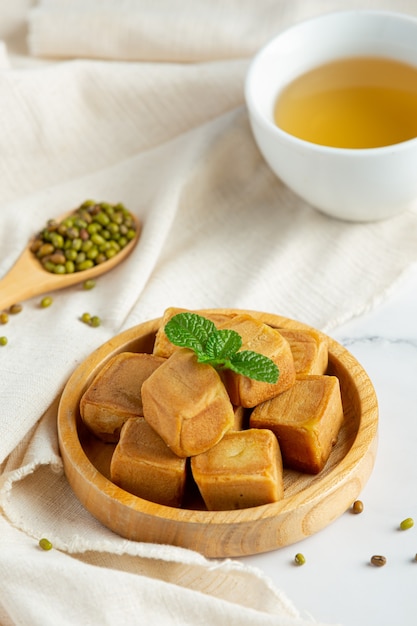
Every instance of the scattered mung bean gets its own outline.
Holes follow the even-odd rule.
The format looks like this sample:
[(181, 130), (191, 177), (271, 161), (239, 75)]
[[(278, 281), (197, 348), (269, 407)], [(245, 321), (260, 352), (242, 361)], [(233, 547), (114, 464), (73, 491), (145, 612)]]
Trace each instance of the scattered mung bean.
[(46, 296), (41, 300), (40, 304), (41, 308), (46, 308), (52, 305), (53, 301), (52, 297), (48, 296)]
[(295, 556), (294, 561), (296, 565), (300, 566), (305, 564), (306, 562), (305, 556), (303, 554), (299, 553), (298, 552)]
[(352, 508), (352, 512), (355, 514), (359, 514), (363, 512), (364, 508), (363, 502), (361, 500), (357, 500), (353, 503)]
[(136, 237), (136, 223), (133, 216), (122, 203), (112, 204), (87, 200), (60, 222), (49, 220), (46, 225), (36, 236), (31, 246), (32, 253), (36, 256), (47, 271), (58, 274), (72, 273), (88, 269), (113, 257), (132, 240)]
[(0, 313), (0, 324), (4, 324), (8, 323), (9, 319), (8, 313), (4, 311)]
[(20, 303), (16, 303), (12, 305), (11, 305), (9, 309), (9, 313), (15, 315), (13, 314), (17, 314), (21, 312), (23, 307), (22, 306)]
[(96, 284), (96, 281), (92, 279), (90, 279), (83, 282), (83, 289), (88, 290), (90, 290), (94, 288)]
[(379, 555), (373, 555), (371, 558), (371, 564), (378, 567), (381, 567), (385, 565), (387, 561), (385, 556)]
[(39, 541), (39, 545), (43, 550), (47, 551), (52, 549), (52, 543), (46, 538), (41, 538)]
[(400, 525), (400, 529), (402, 530), (406, 530), (411, 528), (414, 526), (414, 522), (413, 518), (409, 517), (401, 521)]
[(82, 322), (88, 325), (93, 327), (97, 327), (101, 325), (101, 320), (99, 316), (95, 315), (92, 316), (90, 313), (86, 312), (82, 314), (81, 318), (80, 318)]
[(3, 346), (7, 345), (8, 341), (7, 337), (3, 336), (1, 336), (0, 339), (0, 345)]

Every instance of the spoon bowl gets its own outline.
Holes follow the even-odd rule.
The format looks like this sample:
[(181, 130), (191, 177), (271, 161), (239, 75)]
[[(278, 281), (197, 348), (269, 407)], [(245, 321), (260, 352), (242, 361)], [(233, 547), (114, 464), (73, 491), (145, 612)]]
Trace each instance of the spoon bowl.
[[(128, 257), (139, 240), (140, 230), (140, 225), (137, 219), (132, 215), (136, 225), (136, 236), (121, 250), (114, 256), (106, 261), (96, 265), (89, 269), (66, 274), (54, 274), (45, 269), (30, 249), (32, 239), (27, 245), (15, 263), (4, 278), (0, 279), (0, 309), (5, 309), (17, 302), (23, 301), (46, 293), (62, 289), (87, 280), (95, 278), (111, 270)], [(66, 214), (57, 219), (61, 220), (68, 216), (67, 212)]]

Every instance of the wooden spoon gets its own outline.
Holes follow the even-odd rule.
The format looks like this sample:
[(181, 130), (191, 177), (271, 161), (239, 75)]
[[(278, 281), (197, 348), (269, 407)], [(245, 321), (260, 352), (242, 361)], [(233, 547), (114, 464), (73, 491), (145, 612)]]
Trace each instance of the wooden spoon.
[[(30, 241), (12, 268), (0, 282), (0, 310), (7, 308), (14, 303), (57, 290), (97, 277), (111, 270), (126, 258), (132, 251), (138, 241), (140, 233), (140, 224), (132, 214), (136, 224), (136, 236), (119, 252), (108, 260), (89, 269), (68, 274), (55, 274), (45, 270), (30, 249), (32, 241)], [(59, 221), (68, 215), (67, 212)]]

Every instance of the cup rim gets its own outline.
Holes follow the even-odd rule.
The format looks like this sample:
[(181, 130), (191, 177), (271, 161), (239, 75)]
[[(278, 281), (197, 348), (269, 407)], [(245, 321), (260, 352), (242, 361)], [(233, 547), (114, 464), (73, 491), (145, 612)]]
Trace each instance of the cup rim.
[(282, 129), (260, 112), (252, 85), (253, 78), (262, 59), (267, 53), (283, 36), (287, 36), (292, 31), (298, 30), (316, 22), (321, 22), (327, 19), (338, 18), (371, 16), (391, 18), (415, 24), (417, 36), (417, 16), (396, 11), (372, 9), (353, 9), (349, 10), (330, 11), (308, 18), (284, 28), (264, 44), (255, 54), (250, 62), (245, 78), (244, 93), (246, 104), (249, 114), (255, 118), (257, 123), (273, 134), (301, 147), (306, 147), (321, 152), (355, 156), (355, 158), (368, 156), (377, 153), (382, 155), (388, 152), (403, 150), (414, 145), (417, 141), (417, 136), (407, 140), (382, 146), (367, 148), (348, 148), (323, 145), (299, 138)]

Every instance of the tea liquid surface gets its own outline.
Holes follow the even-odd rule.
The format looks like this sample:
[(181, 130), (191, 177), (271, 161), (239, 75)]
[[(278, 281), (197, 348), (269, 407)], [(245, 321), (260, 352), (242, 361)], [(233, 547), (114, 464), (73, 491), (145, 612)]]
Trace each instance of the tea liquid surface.
[(274, 114), (275, 123), (286, 132), (304, 140), (318, 144), (334, 147), (358, 149), (386, 146), (402, 142), (417, 137), (417, 68), (394, 60), (375, 57), (354, 57), (334, 61), (316, 68), (300, 76), (292, 82), (279, 94), (275, 105)]

